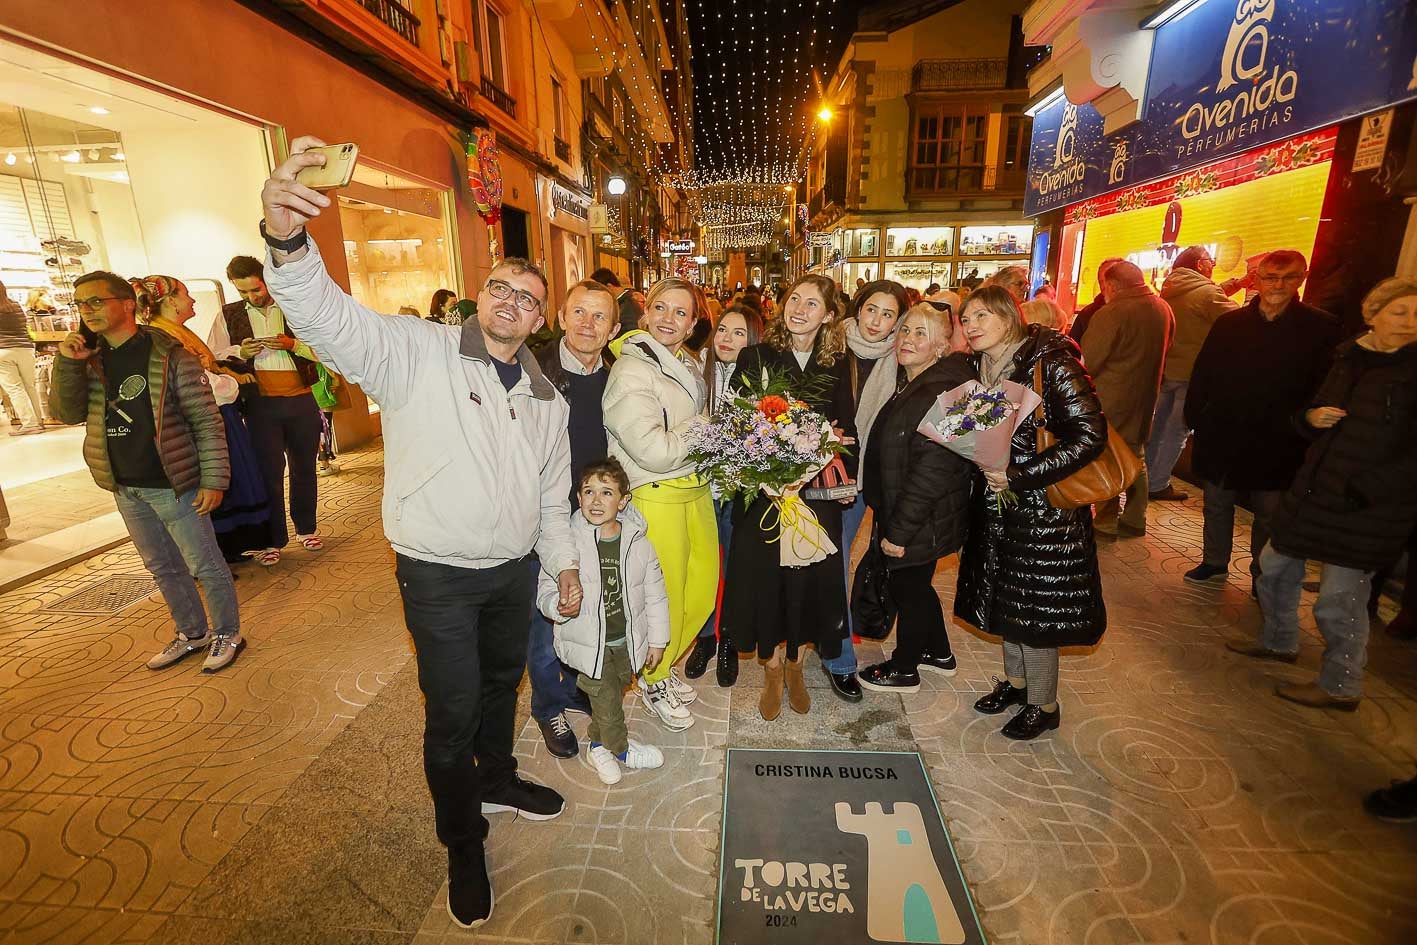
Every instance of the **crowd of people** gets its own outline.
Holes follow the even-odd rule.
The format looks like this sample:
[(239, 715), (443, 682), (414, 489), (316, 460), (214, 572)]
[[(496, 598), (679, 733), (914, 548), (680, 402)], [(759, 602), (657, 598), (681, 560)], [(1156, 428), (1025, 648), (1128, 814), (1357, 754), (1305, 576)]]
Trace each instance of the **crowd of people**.
[[(94, 273), (79, 279), (75, 300), (94, 339), (71, 334), (56, 374), (60, 417), (89, 424), (84, 451), (97, 482), (111, 490), (174, 615), (175, 639), (149, 664), (158, 669), (206, 647), (208, 670), (227, 665), (243, 643), (222, 534), (256, 528), (255, 560), (273, 565), (288, 542), (287, 511), (303, 548), (316, 552), (316, 464), (323, 453), (319, 378), (348, 378), (381, 404), (385, 445), (384, 521), (425, 701), (424, 763), (439, 837), (449, 850), (449, 913), (464, 928), (481, 925), (495, 906), (483, 851), (491, 814), (513, 811), (534, 821), (559, 817), (565, 801), (554, 789), (520, 778), (513, 750), (518, 684), (529, 676), (533, 717), (552, 756), (574, 759), (582, 746), (566, 714), (588, 714), (587, 760), (606, 785), (664, 761), (657, 746), (629, 738), (623, 707), (627, 688), (669, 732), (694, 725), (695, 681), (713, 665), (719, 686), (737, 685), (742, 660), (755, 657), (764, 670), (757, 705), (763, 720), (812, 711), (805, 654), (814, 649), (837, 699), (920, 689), (922, 671), (950, 676), (959, 670), (934, 578), (939, 560), (958, 554), (953, 620), (1001, 641), (1000, 667), (973, 710), (1005, 719), (1004, 737), (1031, 740), (1061, 726), (1060, 648), (1096, 646), (1108, 628), (1097, 542), (1145, 535), (1148, 501), (1186, 501), (1172, 474), (1189, 435), (1206, 518), (1202, 555), (1186, 581), (1226, 579), (1237, 504), (1253, 513), (1250, 555), (1263, 626), (1258, 640), (1229, 643), (1241, 657), (1294, 662), (1299, 646), (1297, 614), (1306, 561), (1322, 565), (1314, 614), (1325, 644), (1317, 681), (1279, 687), (1278, 696), (1317, 709), (1351, 710), (1361, 700), (1372, 580), (1397, 565), (1417, 522), (1417, 282), (1388, 278), (1364, 300), (1365, 333), (1343, 340), (1332, 317), (1299, 301), (1307, 262), (1290, 249), (1268, 253), (1246, 280), (1215, 286), (1204, 246), (1182, 251), (1158, 294), (1133, 262), (1112, 258), (1099, 268), (1100, 296), (1071, 319), (1016, 266), (976, 286), (915, 292), (893, 281), (861, 282), (851, 296), (826, 275), (800, 275), (773, 300), (759, 290), (716, 299), (686, 279), (664, 278), (639, 295), (606, 270), (570, 287), (557, 307), (541, 270), (523, 258), (498, 261), (473, 299), (433, 298), (433, 318), (391, 318), (362, 307), (332, 280), (305, 226), (331, 199), (296, 182), (295, 173), (322, 160), (303, 138), (262, 190), (267, 262), (238, 256), (227, 273), (244, 297), (222, 313), (236, 355), (220, 358), (183, 328), (192, 300), (179, 280)], [(848, 495), (806, 499), (832, 550), (806, 566), (783, 565), (766, 496), (725, 497), (694, 466), (691, 431), (765, 370), (781, 377), (837, 430)], [(988, 473), (916, 432), (941, 394), (967, 382), (1032, 388), (1042, 403), (1015, 428), (1007, 470)], [(870, 510), (868, 547), (898, 611), (893, 651), (884, 662), (859, 668), (853, 642), (851, 550)], [(1096, 507), (1061, 507), (1048, 494), (1094, 462), (1111, 442), (1124, 444), (1144, 470), (1121, 495)], [(1368, 797), (1369, 810), (1392, 819), (1417, 819), (1417, 778)], [(1393, 633), (1417, 637), (1411, 573)]]

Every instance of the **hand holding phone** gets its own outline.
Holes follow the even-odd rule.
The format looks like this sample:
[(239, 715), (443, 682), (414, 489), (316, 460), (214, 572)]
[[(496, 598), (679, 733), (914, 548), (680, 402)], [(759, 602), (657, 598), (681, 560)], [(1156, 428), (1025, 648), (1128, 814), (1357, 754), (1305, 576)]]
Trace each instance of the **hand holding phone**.
[(295, 176), (295, 181), (314, 190), (328, 190), (346, 187), (350, 183), (358, 157), (358, 146), (353, 143), (342, 143), (308, 148), (304, 153), (308, 155), (320, 155), (325, 159), (323, 164), (303, 167)]
[(61, 356), (77, 360), (84, 360), (96, 353), (96, 346), (89, 345), (84, 337), (78, 332), (70, 332), (57, 348)]

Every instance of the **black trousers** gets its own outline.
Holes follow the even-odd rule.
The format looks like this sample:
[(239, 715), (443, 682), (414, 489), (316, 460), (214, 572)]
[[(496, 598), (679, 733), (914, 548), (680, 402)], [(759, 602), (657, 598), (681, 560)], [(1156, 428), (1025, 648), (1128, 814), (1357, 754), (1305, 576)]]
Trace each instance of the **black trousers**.
[(309, 392), (291, 397), (252, 397), (247, 406), (246, 413), (247, 425), (253, 447), (260, 461), (269, 501), (270, 547), (283, 548), (289, 541), (285, 495), (285, 472), (289, 465), (289, 510), (298, 534), (314, 534), (316, 527), (317, 484), (316, 455), (319, 450), (322, 425), (318, 404)]
[(898, 609), (896, 632), (896, 646), (891, 658), (893, 665), (906, 670), (916, 670), (923, 652), (928, 651), (934, 656), (948, 656), (951, 652), (941, 601), (932, 584), (936, 562), (932, 561), (925, 564), (900, 568), (889, 571), (889, 590)]
[(478, 570), (420, 561), (399, 554), (396, 566), (407, 626), (414, 640), (420, 686), (425, 698), (424, 768), (435, 809), (437, 836), (451, 848), (483, 841), (489, 825), (481, 813), (481, 800), (509, 783), (515, 775), (514, 728), (518, 685), (525, 670), (528, 633), (535, 589), (533, 565), (526, 559)]

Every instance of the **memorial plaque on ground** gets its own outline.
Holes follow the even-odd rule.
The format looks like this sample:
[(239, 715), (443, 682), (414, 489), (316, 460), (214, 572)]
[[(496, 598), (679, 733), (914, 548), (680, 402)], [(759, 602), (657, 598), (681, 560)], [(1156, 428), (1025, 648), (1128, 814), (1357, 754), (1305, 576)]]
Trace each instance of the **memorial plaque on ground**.
[(798, 945), (849, 945), (873, 942), (922, 942), (946, 945), (982, 945), (986, 942), (919, 754), (894, 752), (731, 749), (728, 753), (720, 869), (718, 935), (719, 945)]

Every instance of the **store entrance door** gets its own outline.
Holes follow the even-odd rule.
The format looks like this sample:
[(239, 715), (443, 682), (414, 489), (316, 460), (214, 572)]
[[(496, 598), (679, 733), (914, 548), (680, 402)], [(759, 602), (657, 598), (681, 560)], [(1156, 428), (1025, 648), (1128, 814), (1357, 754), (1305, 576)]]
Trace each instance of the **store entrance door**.
[(502, 209), (502, 221), (505, 257), (531, 258), (528, 224), (528, 214), (524, 211), (505, 205)]

